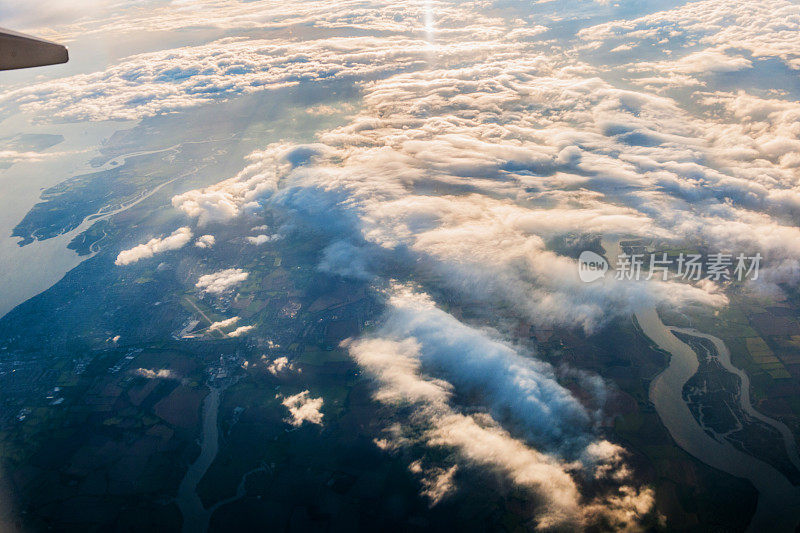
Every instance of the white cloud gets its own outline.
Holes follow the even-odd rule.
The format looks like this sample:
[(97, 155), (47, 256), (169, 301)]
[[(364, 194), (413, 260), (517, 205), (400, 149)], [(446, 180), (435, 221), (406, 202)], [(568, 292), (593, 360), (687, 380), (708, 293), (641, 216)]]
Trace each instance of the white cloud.
[(296, 427), (301, 426), (305, 421), (313, 424), (322, 425), (322, 420), (324, 415), (320, 410), (323, 405), (323, 398), (311, 398), (309, 389), (295, 395), (287, 397), (282, 400), (282, 405), (288, 408), (291, 418), (286, 421)]
[[(583, 420), (589, 417), (566, 389), (557, 384), (548, 365), (516, 353), (509, 347), (463, 324), (436, 308), (423, 296), (402, 290), (390, 300), (388, 315), (374, 336), (347, 342), (345, 346), (356, 361), (376, 382), (375, 399), (387, 405), (414, 408), (406, 426), (393, 428), (383, 448), (421, 444), (431, 447), (445, 447), (458, 455), (457, 463), (491, 469), (501, 474), (518, 486), (535, 493), (540, 503), (535, 511), (539, 529), (579, 528), (598, 523), (613, 523), (615, 528), (634, 528), (640, 519), (650, 511), (654, 502), (652, 491), (631, 485), (619, 448), (596, 438)], [(588, 500), (581, 495), (574, 474), (577, 468), (597, 479), (607, 478), (609, 470), (621, 473), (614, 481), (623, 488)], [(495, 405), (496, 415), (488, 413), (462, 414), (453, 403), (453, 392), (479, 395)], [(423, 492), (436, 501), (451, 491), (454, 469), (450, 468), (423, 480)], [(524, 440), (514, 436), (497, 422), (497, 417), (509, 414), (518, 420), (527, 436)]]
[(705, 0), (685, 3), (673, 9), (652, 13), (636, 19), (607, 22), (581, 30), (578, 35), (596, 46), (602, 43), (632, 40), (658, 42), (664, 40), (681, 42), (681, 37), (687, 47), (699, 45), (722, 51), (729, 49), (745, 50), (755, 58), (777, 57), (794, 69), (800, 66), (800, 7), (795, 3), (784, 0), (745, 0), (733, 3), (722, 0)]
[(199, 237), (195, 243), (195, 246), (202, 249), (206, 249), (211, 248), (216, 244), (216, 240), (214, 235), (207, 234)]
[(246, 326), (241, 326), (232, 331), (227, 335), (230, 337), (239, 337), (249, 332), (256, 327), (252, 325), (248, 325)]
[(652, 70), (657, 71), (661, 74), (666, 73), (689, 74), (701, 74), (717, 72), (733, 72), (752, 67), (752, 61), (740, 56), (731, 56), (719, 50), (708, 49), (692, 53), (677, 60), (654, 62), (642, 62), (635, 65), (634, 70)]
[[(415, 293), (407, 287), (396, 287), (388, 303), (390, 312), (381, 330), (382, 336), (398, 340), (392, 351), (398, 361), (376, 361), (377, 354), (388, 353), (377, 345), (371, 354), (360, 353), (358, 361), (371, 368), (384, 367), (385, 371), (377, 371), (384, 385), (379, 394), (382, 401), (396, 397), (442, 401), (449, 393), (448, 386), (435, 380), (421, 382), (414, 377), (422, 367), (439, 369), (447, 373), (447, 382), (465, 391), (480, 391), (496, 415), (503, 413), (514, 417), (524, 424), (526, 433), (532, 440), (550, 445), (567, 446), (570, 438), (583, 433), (590, 423), (590, 416), (570, 392), (557, 383), (554, 370), (548, 364), (520, 354), (511, 346), (490, 337), (484, 332), (464, 325), (452, 316), (437, 308), (426, 295)], [(406, 383), (395, 380), (410, 378), (414, 378)], [(417, 391), (414, 386), (424, 387)]]
[(167, 369), (163, 369), (155, 370), (151, 369), (139, 368), (134, 373), (142, 377), (149, 379), (179, 379), (171, 370)]
[(199, 278), (195, 286), (203, 292), (210, 294), (222, 294), (232, 289), (247, 279), (250, 274), (238, 268), (232, 268), (215, 272), (211, 274), (204, 275)]
[(214, 322), (208, 327), (208, 331), (220, 330), (232, 326), (238, 322), (240, 318), (238, 317), (234, 317), (226, 319), (220, 321)]
[(253, 245), (258, 246), (281, 239), (278, 235), (272, 235), (260, 234), (256, 236), (249, 236), (246, 238), (247, 242)]
[(192, 237), (192, 230), (188, 227), (183, 227), (176, 230), (167, 237), (159, 238), (154, 238), (144, 244), (139, 245), (131, 249), (120, 252), (117, 257), (115, 264), (120, 266), (134, 263), (142, 259), (150, 258), (157, 254), (181, 248), (191, 241)]
[(268, 365), (267, 369), (272, 375), (277, 375), (286, 371), (294, 371), (294, 365), (290, 363), (287, 357), (283, 356), (275, 359)]
[(304, 158), (313, 158), (326, 149), (323, 144), (300, 148), (290, 145), (276, 145), (271, 150), (255, 152), (246, 157), (251, 163), (234, 177), (203, 189), (189, 191), (172, 198), (172, 205), (189, 216), (197, 219), (200, 226), (213, 222), (225, 222), (240, 216), (247, 208), (271, 196), (277, 190), (280, 168), (285, 172), (293, 166), (289, 161), (302, 150)]

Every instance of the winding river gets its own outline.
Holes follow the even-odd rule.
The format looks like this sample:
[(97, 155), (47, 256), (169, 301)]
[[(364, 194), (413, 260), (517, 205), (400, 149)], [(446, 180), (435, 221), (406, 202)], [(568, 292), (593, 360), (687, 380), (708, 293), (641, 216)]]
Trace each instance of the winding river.
[(203, 533), (207, 531), (210, 519), (213, 514), (219, 507), (235, 501), (245, 496), (247, 479), (253, 474), (258, 472), (267, 471), (267, 467), (262, 465), (247, 472), (243, 475), (237, 488), (235, 495), (223, 500), (219, 501), (209, 508), (204, 507), (200, 498), (197, 493), (197, 486), (206, 473), (216, 457), (219, 449), (219, 432), (218, 417), (221, 397), (225, 390), (236, 381), (230, 381), (221, 386), (211, 387), (211, 391), (203, 402), (201, 438), (201, 452), (195, 462), (191, 464), (180, 485), (176, 500), (183, 516), (183, 523), (182, 532), (187, 533)]
[[(42, 159), (26, 163), (20, 162), (5, 170), (0, 170), (0, 185), (5, 193), (0, 197), (0, 318), (17, 306), (54, 285), (68, 272), (93, 255), (81, 256), (67, 247), (72, 240), (96, 222), (127, 210), (150, 197), (166, 186), (191, 173), (191, 169), (142, 193), (125, 204), (105, 208), (87, 217), (73, 230), (45, 240), (37, 240), (23, 247), (18, 246), (18, 237), (12, 237), (13, 229), (31, 208), (39, 201), (42, 191), (63, 181), (66, 177), (97, 173), (125, 165), (128, 160), (136, 157), (178, 151), (185, 145), (224, 141), (230, 139), (187, 141), (162, 149), (134, 152), (114, 157), (101, 166), (93, 168), (88, 161), (91, 155), (97, 155), (96, 148), (115, 131), (123, 129), (123, 124), (113, 122), (109, 123), (27, 127), (28, 131), (36, 133), (61, 134), (66, 140), (50, 149), (42, 151)], [(35, 268), (20, 268), (21, 265), (35, 265)], [(91, 253), (97, 253), (97, 247), (92, 244)]]
[[(662, 421), (677, 444), (696, 458), (710, 466), (751, 482), (759, 494), (757, 508), (749, 526), (749, 531), (793, 531), (800, 520), (800, 490), (791, 484), (787, 478), (774, 467), (736, 448), (725, 440), (718, 441), (709, 436), (692, 414), (682, 395), (683, 387), (699, 368), (697, 355), (692, 348), (677, 338), (668, 327), (663, 324), (655, 308), (647, 308), (636, 313), (636, 319), (645, 335), (671, 356), (668, 367), (653, 380), (650, 387), (649, 397)], [(746, 374), (732, 365), (727, 348), (719, 338), (693, 330), (674, 328), (675, 331), (710, 340), (716, 347), (720, 364), (741, 379), (739, 399), (743, 409), (751, 416), (774, 427), (782, 434), (790, 458), (794, 465), (799, 463), (793, 437), (786, 426), (756, 411), (749, 402), (749, 380)]]
[(213, 387), (203, 403), (203, 412), (201, 446), (201, 454), (189, 468), (179, 487), (177, 502), (183, 516), (183, 533), (189, 533), (206, 532), (212, 510), (206, 510), (196, 490), (198, 484), (210, 467), (218, 452), (219, 442), (218, 414), (222, 389)]
[(741, 407), (749, 416), (762, 422), (772, 427), (779, 432), (783, 440), (786, 453), (793, 466), (800, 472), (800, 457), (795, 439), (790, 429), (783, 423), (765, 415), (754, 408), (750, 399), (750, 382), (748, 374), (732, 364), (729, 350), (723, 341), (717, 337), (699, 331), (693, 328), (687, 328), (669, 327), (670, 331), (681, 333), (708, 340), (713, 343), (717, 353), (716, 359), (726, 371), (737, 376), (740, 381), (740, 388), (738, 392)]

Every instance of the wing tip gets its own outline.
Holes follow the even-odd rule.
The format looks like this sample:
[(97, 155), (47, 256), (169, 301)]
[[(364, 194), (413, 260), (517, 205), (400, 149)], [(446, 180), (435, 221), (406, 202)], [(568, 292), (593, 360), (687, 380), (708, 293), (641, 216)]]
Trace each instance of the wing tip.
[(9, 30), (0, 28), (0, 70), (11, 70), (67, 63), (69, 59), (69, 53), (67, 47), (53, 42)]

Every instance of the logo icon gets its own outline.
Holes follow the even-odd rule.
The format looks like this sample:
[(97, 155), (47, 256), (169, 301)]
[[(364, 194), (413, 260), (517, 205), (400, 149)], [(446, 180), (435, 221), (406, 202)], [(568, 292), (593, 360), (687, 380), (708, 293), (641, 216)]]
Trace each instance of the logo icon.
[(595, 252), (589, 251), (583, 251), (578, 258), (578, 270), (580, 279), (587, 284), (603, 278), (609, 269), (609, 265), (605, 258)]

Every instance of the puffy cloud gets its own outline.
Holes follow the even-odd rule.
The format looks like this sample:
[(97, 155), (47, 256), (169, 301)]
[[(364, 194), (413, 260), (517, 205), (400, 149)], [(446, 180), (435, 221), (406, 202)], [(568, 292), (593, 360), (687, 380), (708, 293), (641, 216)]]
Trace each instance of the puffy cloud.
[(290, 424), (296, 427), (301, 426), (305, 421), (313, 424), (322, 425), (322, 420), (324, 415), (320, 410), (323, 405), (323, 398), (311, 398), (309, 389), (295, 395), (287, 397), (282, 400), (282, 405), (288, 408), (291, 417), (285, 421)]
[(619, 40), (635, 40), (661, 44), (673, 41), (690, 46), (702, 45), (721, 50), (730, 49), (745, 50), (756, 58), (777, 57), (793, 68), (800, 68), (800, 6), (787, 0), (745, 0), (733, 4), (720, 0), (689, 2), (669, 10), (655, 12), (639, 18), (606, 22), (581, 30), (578, 34), (580, 38), (597, 46), (607, 42), (615, 43)]
[(212, 248), (216, 244), (216, 240), (214, 235), (207, 234), (199, 237), (195, 243), (195, 246), (199, 248), (204, 249)]
[(290, 363), (287, 357), (283, 356), (275, 359), (268, 365), (267, 369), (272, 375), (277, 375), (286, 371), (290, 371), (294, 370), (294, 365)]
[(238, 322), (240, 318), (237, 317), (230, 318), (215, 322), (211, 324), (208, 328), (209, 331), (220, 330), (232, 326)]
[(241, 269), (236, 268), (232, 268), (215, 272), (211, 274), (204, 275), (199, 278), (195, 285), (195, 287), (208, 294), (222, 294), (232, 289), (247, 279), (249, 274)]
[(647, 62), (638, 63), (635, 67), (636, 70), (654, 70), (660, 73), (696, 74), (714, 72), (732, 72), (752, 67), (752, 61), (740, 56), (730, 56), (719, 50), (708, 49), (692, 53), (675, 61)]
[(280, 239), (281, 236), (275, 235), (260, 234), (256, 236), (249, 236), (246, 238), (247, 242), (253, 245), (258, 246), (271, 242), (273, 242)]
[(155, 370), (151, 369), (139, 368), (134, 373), (139, 376), (144, 377), (148, 379), (179, 379), (170, 369), (163, 369)]
[(232, 331), (227, 335), (230, 337), (239, 337), (249, 332), (256, 327), (252, 325), (248, 325), (246, 326), (241, 326)]
[[(416, 365), (432, 368), (438, 368), (447, 373), (448, 381), (463, 390), (481, 394), (492, 407), (494, 416), (511, 415), (522, 424), (530, 439), (553, 446), (566, 446), (571, 437), (583, 434), (590, 421), (590, 417), (579, 402), (557, 382), (554, 371), (548, 364), (520, 354), (511, 346), (489, 337), (483, 332), (464, 325), (452, 316), (437, 308), (426, 295), (415, 293), (407, 287), (397, 287), (389, 300), (390, 314), (381, 330), (383, 335), (400, 341), (405, 353), (401, 376), (408, 377)], [(391, 376), (382, 374), (382, 380), (393, 387), (384, 387), (380, 394), (414, 398), (412, 383), (395, 383)], [(426, 382), (425, 387), (435, 386), (435, 390), (420, 391), (421, 396), (442, 401), (445, 388), (442, 383)], [(359, 363), (371, 355), (360, 355)], [(396, 369), (395, 365), (387, 365), (386, 369)], [(368, 366), (377, 366), (373, 360)]]
[(271, 169), (264, 159), (265, 155), (260, 152), (256, 152), (247, 157), (253, 162), (240, 172), (235, 177), (201, 190), (192, 190), (172, 198), (172, 205), (181, 210), (187, 215), (198, 219), (198, 224), (202, 226), (211, 222), (227, 221), (236, 217), (243, 213), (245, 207), (268, 195), (277, 189), (277, 177), (275, 167)]
[(176, 250), (181, 248), (191, 241), (192, 237), (192, 230), (188, 227), (183, 227), (176, 230), (168, 236), (161, 238), (154, 238), (144, 244), (139, 245), (131, 249), (122, 251), (118, 255), (115, 262), (116, 265), (128, 265), (136, 262), (142, 259), (150, 258), (157, 254), (172, 250)]
[[(759, 170), (766, 173), (769, 178), (761, 181), (761, 186), (765, 189), (762, 195), (774, 200), (777, 205), (797, 207), (798, 203), (796, 167), (800, 166), (800, 158), (797, 154), (800, 149), (798, 118), (800, 120), (800, 102), (784, 99), (759, 97), (740, 91), (732, 93), (718, 91), (710, 93), (703, 93), (700, 99), (700, 103), (718, 112), (730, 120), (731, 126), (719, 129), (719, 141), (728, 140), (724, 148), (733, 152), (740, 159), (757, 158), (763, 161), (774, 161), (779, 171), (762, 162)], [(755, 181), (759, 178), (754, 175), (750, 178)], [(738, 143), (730, 142), (734, 138)]]

